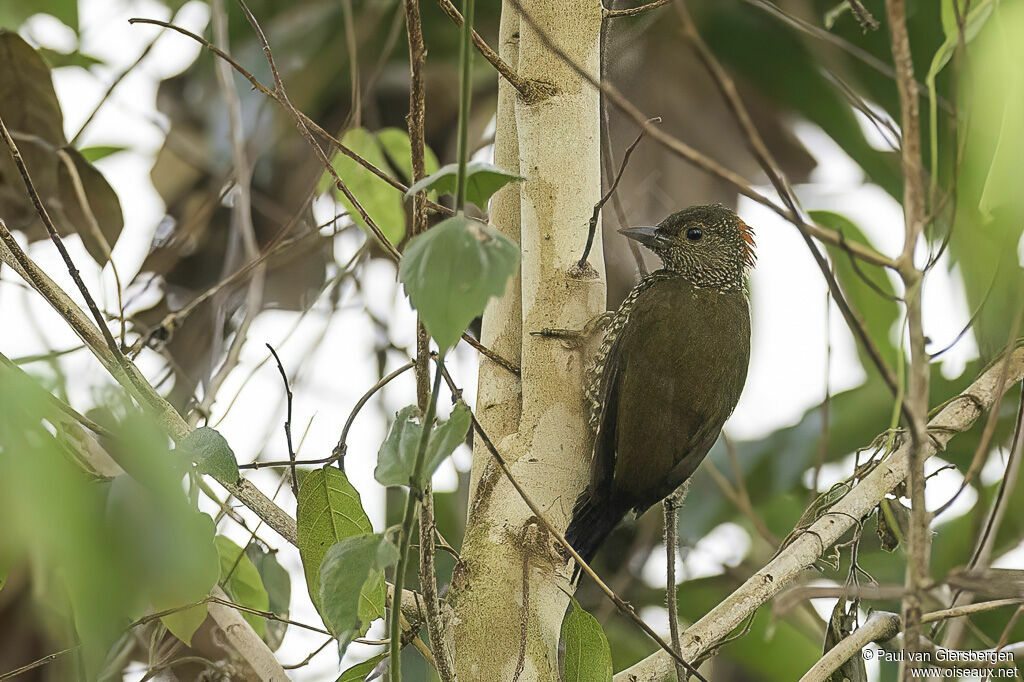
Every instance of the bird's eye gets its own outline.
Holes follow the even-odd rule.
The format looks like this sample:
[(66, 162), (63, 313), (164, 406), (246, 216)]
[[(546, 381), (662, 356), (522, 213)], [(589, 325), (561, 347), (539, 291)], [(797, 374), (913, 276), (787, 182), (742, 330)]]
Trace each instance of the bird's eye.
[(697, 227), (690, 227), (686, 232), (686, 237), (691, 241), (697, 241), (701, 239), (703, 235), (702, 229)]

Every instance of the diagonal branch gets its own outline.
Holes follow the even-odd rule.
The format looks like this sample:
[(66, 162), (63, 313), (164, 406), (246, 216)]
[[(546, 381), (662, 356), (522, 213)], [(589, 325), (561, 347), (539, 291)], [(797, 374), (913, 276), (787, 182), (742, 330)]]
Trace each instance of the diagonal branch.
[[(690, 661), (712, 650), (749, 616), (808, 568), (899, 485), (908, 476), (911, 445), (909, 439), (878, 465), (829, 510), (728, 597), (682, 634), (681, 654)], [(1024, 377), (1024, 343), (1019, 343), (1009, 355), (1009, 369), (1002, 381), (1000, 362), (990, 364), (967, 389), (949, 402), (928, 424), (929, 437), (923, 445), (924, 455), (931, 456), (943, 449), (954, 436), (969, 429), (1003, 392)], [(673, 660), (665, 652), (659, 651), (615, 676), (615, 682), (653, 682), (674, 674)]]
[[(536, 104), (557, 93), (554, 86), (545, 82), (529, 80), (521, 76), (490, 47), (474, 29), (472, 33), (472, 40), (474, 45), (480, 53), (498, 72), (504, 79), (516, 89), (526, 104)], [(450, 0), (437, 0), (440, 7), (453, 21), (457, 25), (461, 27), (463, 22), (463, 17)]]

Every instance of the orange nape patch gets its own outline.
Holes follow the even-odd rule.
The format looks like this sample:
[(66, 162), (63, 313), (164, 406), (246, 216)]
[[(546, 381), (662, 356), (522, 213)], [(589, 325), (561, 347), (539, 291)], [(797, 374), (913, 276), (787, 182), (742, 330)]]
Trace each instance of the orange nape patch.
[(754, 232), (752, 228), (740, 219), (739, 224), (744, 250), (744, 260), (748, 267), (754, 267), (756, 260), (755, 249), (756, 245)]

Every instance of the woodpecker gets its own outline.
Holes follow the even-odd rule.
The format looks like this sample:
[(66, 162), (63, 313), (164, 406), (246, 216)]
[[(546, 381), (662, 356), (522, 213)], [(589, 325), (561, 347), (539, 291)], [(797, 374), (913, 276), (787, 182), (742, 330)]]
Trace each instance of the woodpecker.
[(612, 317), (595, 359), (585, 376), (585, 392), (590, 405), (589, 422), (596, 435), (589, 484), (577, 500), (565, 537), (584, 560), (590, 561), (605, 538), (630, 510), (638, 516), (686, 482), (712, 447), (736, 405), (745, 382), (749, 362), (750, 324), (746, 278), (755, 261), (753, 231), (734, 212), (719, 204), (690, 207), (672, 214), (656, 226), (634, 227), (619, 231), (659, 255), (664, 266), (640, 280)]

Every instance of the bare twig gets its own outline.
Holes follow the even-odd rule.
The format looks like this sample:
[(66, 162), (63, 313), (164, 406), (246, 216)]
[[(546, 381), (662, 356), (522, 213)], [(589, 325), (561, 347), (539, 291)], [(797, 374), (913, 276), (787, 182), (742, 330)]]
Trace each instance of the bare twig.
[(294, 496), (298, 499), (298, 485), (295, 466), (296, 458), (292, 437), (292, 408), (293, 394), (289, 382), (288, 377), (281, 360), (276, 351), (269, 343), (265, 344), (275, 360), (284, 385), (286, 396), (286, 417), (284, 427), (286, 438), (288, 454), (290, 463), (291, 485)]
[[(666, 556), (666, 605), (668, 613), (671, 646), (677, 653), (680, 649), (677, 595), (676, 564), (677, 543), (678, 539), (677, 514), (679, 503), (677, 495), (681, 491), (675, 491), (662, 501)], [(685, 668), (676, 662), (675, 669), (677, 682), (686, 682), (687, 677)]]
[(66, 649), (49, 654), (35, 661), (0, 675), (0, 681), (14, 678), (22, 675), (32, 670), (45, 665), (61, 657), (78, 649), (78, 645)]
[(633, 8), (613, 9), (604, 9), (604, 17), (607, 19), (625, 17), (635, 17), (668, 4), (672, 0), (652, 0), (652, 1)]
[[(629, 161), (631, 154), (642, 139), (645, 131), (641, 131), (626, 150), (617, 172), (607, 191), (595, 205), (593, 213), (588, 226), (588, 233), (585, 247), (576, 267), (584, 271), (588, 266), (587, 262), (593, 243), (597, 228), (597, 224), (603, 207), (615, 192)], [(653, 123), (662, 121), (659, 116), (649, 122)]]

